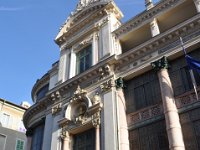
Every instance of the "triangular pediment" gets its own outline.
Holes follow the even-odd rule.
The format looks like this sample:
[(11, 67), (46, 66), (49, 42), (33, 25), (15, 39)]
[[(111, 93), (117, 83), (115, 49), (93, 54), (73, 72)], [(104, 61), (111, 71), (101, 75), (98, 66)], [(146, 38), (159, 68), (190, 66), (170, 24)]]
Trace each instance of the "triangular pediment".
[(77, 3), (76, 9), (72, 12), (71, 13), (65, 22), (61, 27), (59, 33), (56, 38), (55, 40), (56, 40), (69, 30), (70, 28), (74, 26), (82, 19), (86, 17), (95, 12), (96, 12), (113, 0), (79, 0), (78, 5)]

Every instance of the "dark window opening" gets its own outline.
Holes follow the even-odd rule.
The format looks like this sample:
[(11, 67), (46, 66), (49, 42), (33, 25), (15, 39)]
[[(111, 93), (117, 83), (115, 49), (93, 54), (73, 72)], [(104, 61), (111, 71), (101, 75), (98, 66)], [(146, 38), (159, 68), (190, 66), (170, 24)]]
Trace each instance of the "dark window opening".
[(77, 66), (76, 64), (77, 69), (76, 70), (77, 74), (79, 74), (85, 71), (91, 67), (92, 65), (92, 45), (90, 45), (86, 47), (79, 52), (78, 52), (76, 56), (77, 56), (77, 62), (76, 60)]

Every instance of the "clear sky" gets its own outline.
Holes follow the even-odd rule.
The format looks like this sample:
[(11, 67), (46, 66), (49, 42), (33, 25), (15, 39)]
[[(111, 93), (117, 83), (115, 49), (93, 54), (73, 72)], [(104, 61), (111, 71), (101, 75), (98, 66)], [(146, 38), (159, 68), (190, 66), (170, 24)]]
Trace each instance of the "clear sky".
[[(0, 0), (0, 98), (8, 100), (14, 103), (19, 104), (23, 101), (27, 101), (32, 104), (31, 95), (31, 91), (33, 86), (38, 78), (40, 78), (51, 68), (51, 64), (55, 62), (59, 59), (59, 47), (55, 44), (54, 39), (56, 36), (60, 27), (64, 22), (70, 13), (70, 12), (74, 10), (78, 1), (79, 0)], [(145, 9), (144, 4), (144, 0), (114, 0), (118, 6), (122, 11), (124, 15), (123, 22), (127, 21), (129, 19)], [(155, 3), (159, 0), (154, 0)]]

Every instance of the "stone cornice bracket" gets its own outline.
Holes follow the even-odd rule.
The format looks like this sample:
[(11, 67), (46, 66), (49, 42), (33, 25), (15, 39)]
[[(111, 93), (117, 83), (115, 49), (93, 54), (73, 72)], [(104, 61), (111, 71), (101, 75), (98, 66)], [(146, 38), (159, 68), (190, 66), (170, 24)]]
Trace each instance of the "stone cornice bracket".
[(31, 137), (33, 134), (33, 130), (29, 128), (28, 130), (27, 128), (26, 135), (27, 137)]
[(160, 59), (156, 61), (151, 63), (152, 68), (156, 71), (158, 71), (162, 69), (168, 69), (169, 67), (168, 61), (166, 56), (165, 56)]
[(111, 88), (115, 86), (115, 82), (114, 79), (109, 79), (111, 80), (108, 80), (100, 85), (100, 88), (102, 92), (106, 92), (110, 90)]
[(111, 71), (112, 73), (111, 68), (108, 64), (103, 67), (100, 67), (99, 69), (100, 79), (99, 77), (100, 80), (110, 75), (111, 75)]
[(83, 100), (87, 97), (86, 94), (87, 96), (87, 91), (83, 89), (82, 90), (78, 84), (77, 90), (74, 92), (74, 96), (72, 98), (72, 102), (75, 102)]
[(59, 114), (59, 113), (62, 109), (62, 104), (60, 103), (58, 104), (57, 105), (52, 107), (52, 115), (56, 115)]
[(116, 81), (115, 79), (116, 89), (120, 89), (120, 88), (124, 89), (126, 87), (124, 83), (124, 81), (122, 77), (119, 77)]
[(61, 96), (59, 91), (55, 91), (57, 92), (52, 93), (50, 97), (51, 101), (54, 102), (60, 99)]

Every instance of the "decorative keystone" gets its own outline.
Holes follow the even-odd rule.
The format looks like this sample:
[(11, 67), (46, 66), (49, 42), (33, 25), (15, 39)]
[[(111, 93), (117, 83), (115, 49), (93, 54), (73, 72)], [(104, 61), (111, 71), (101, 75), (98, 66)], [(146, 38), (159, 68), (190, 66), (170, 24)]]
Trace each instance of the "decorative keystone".
[(168, 61), (166, 56), (165, 56), (160, 59), (156, 61), (151, 63), (152, 68), (157, 71), (161, 70), (162, 69), (168, 69), (169, 67)]

